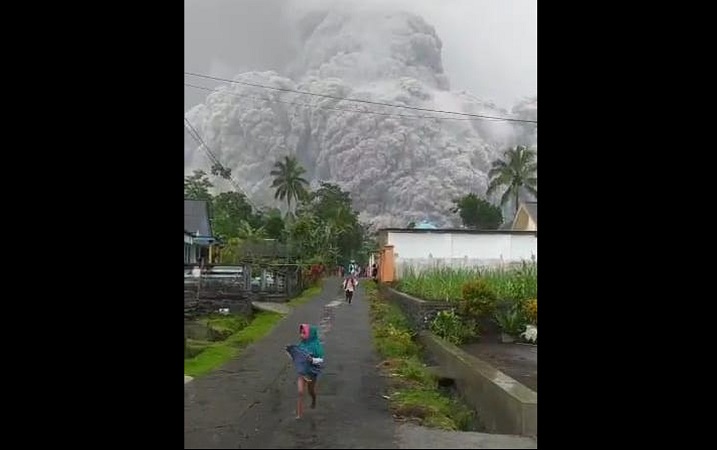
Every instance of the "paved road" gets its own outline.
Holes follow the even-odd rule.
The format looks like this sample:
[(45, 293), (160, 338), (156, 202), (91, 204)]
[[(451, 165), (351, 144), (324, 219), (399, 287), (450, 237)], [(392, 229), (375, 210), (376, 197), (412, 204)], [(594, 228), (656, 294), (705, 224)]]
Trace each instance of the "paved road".
[[(239, 358), (228, 363), (218, 371), (188, 383), (185, 388), (185, 448), (396, 448), (396, 425), (392, 419), (387, 403), (381, 396), (385, 384), (374, 368), (378, 362), (371, 340), (367, 305), (360, 284), (351, 306), (342, 301), (337, 278), (326, 280), (324, 289), (316, 299), (297, 308), (280, 323), (270, 335), (246, 349)], [(318, 324), (322, 327), (327, 364), (323, 377), (319, 380), (317, 409), (308, 409), (309, 400), (307, 396), (304, 418), (295, 420), (296, 377), (284, 350), (285, 345), (298, 341), (298, 323)]]
[[(326, 281), (322, 292), (313, 300), (296, 308), (265, 338), (244, 350), (240, 356), (217, 371), (185, 384), (185, 448), (362, 448), (366, 449), (417, 448), (538, 448), (535, 440), (521, 437), (431, 430), (407, 424), (396, 426), (388, 409), (388, 403), (381, 397), (385, 384), (375, 367), (379, 361), (373, 350), (369, 324), (368, 309), (361, 283), (351, 305), (346, 304), (339, 290), (339, 280), (334, 278)], [(318, 403), (315, 411), (308, 408), (310, 400), (306, 397), (304, 416), (301, 420), (295, 420), (296, 378), (292, 365), (284, 352), (285, 345), (297, 342), (299, 323), (318, 324), (322, 330), (327, 365), (318, 386)]]

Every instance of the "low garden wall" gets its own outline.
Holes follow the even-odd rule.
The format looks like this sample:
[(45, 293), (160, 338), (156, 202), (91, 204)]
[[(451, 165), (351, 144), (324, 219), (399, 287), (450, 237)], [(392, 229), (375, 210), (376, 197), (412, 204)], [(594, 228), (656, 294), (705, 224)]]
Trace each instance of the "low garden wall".
[(426, 301), (398, 291), (386, 285), (379, 285), (379, 290), (384, 297), (398, 304), (404, 314), (408, 319), (413, 330), (428, 330), (437, 313), (443, 310), (450, 310), (453, 306), (444, 302), (438, 302)]
[(427, 331), (419, 333), (419, 339), (431, 356), (440, 366), (440, 372), (453, 379), (461, 395), (468, 404), (474, 408), (488, 432), (537, 437), (537, 393), (481, 360), (468, 354), (454, 345)]
[[(455, 305), (444, 302), (427, 301), (398, 291), (387, 285), (380, 285), (379, 289), (384, 298), (398, 305), (409, 320), (410, 324), (419, 334), (419, 339), (429, 354), (430, 358), (438, 364), (443, 375), (454, 380), (461, 395), (471, 407), (475, 409), (483, 424), (489, 432), (537, 437), (537, 393), (482, 360), (471, 355), (429, 331), (431, 323), (439, 311), (452, 309)], [(499, 332), (498, 327), (487, 318), (480, 328), (485, 332)]]
[(228, 308), (232, 314), (239, 314), (251, 316), (252, 312), (251, 297), (248, 293), (238, 288), (225, 285), (209, 286), (204, 285), (197, 296), (197, 288), (196, 284), (185, 282), (184, 301), (185, 317), (189, 318), (213, 313), (222, 308)]

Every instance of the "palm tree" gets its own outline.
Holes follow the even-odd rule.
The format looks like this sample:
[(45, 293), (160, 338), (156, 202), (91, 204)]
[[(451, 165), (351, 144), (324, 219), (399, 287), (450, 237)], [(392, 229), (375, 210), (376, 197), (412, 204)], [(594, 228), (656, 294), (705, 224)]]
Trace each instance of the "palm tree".
[(524, 190), (532, 194), (537, 201), (537, 163), (536, 159), (537, 155), (535, 150), (526, 148), (525, 146), (517, 146), (516, 148), (507, 150), (504, 155), (505, 159), (498, 159), (492, 163), (492, 167), (488, 174), (490, 178), (490, 182), (487, 191), (487, 195), (490, 195), (500, 187), (506, 188), (501, 198), (501, 205), (506, 204), (510, 198), (514, 198), (516, 214), (519, 206), (519, 198), (522, 191)]
[(334, 215), (329, 219), (330, 223), (333, 223), (334, 227), (338, 234), (342, 234), (350, 230), (353, 223), (353, 219), (352, 212), (342, 204), (336, 210)]
[(275, 199), (287, 200), (288, 211), (291, 211), (291, 204), (292, 200), (298, 201), (306, 197), (307, 193), (306, 187), (310, 183), (301, 176), (305, 173), (305, 170), (297, 161), (295, 157), (285, 156), (283, 161), (277, 161), (274, 165), (275, 169), (269, 173), (275, 177), (271, 187), (276, 188)]

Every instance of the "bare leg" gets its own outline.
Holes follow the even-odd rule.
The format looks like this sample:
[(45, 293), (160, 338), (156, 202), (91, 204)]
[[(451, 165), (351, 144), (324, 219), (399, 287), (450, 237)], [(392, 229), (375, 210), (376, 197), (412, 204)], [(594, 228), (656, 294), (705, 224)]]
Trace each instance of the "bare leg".
[(303, 410), (303, 406), (302, 404), (304, 388), (305, 381), (304, 381), (303, 377), (299, 376), (297, 381), (298, 391), (297, 407), (296, 412), (296, 417), (297, 419), (301, 418)]
[(310, 395), (312, 399), (311, 407), (313, 410), (316, 406), (316, 388), (317, 380), (308, 383), (308, 390)]

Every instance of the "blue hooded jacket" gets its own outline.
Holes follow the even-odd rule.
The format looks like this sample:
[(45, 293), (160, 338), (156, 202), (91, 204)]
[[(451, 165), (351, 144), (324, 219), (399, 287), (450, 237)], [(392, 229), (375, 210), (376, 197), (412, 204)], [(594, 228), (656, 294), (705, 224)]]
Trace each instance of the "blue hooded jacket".
[(298, 345), (298, 347), (310, 355), (315, 358), (324, 358), (324, 353), (323, 348), (318, 336), (318, 329), (315, 325), (310, 325), (309, 328), (310, 330), (308, 339), (301, 341)]
[(323, 359), (324, 353), (322, 345), (318, 337), (318, 328), (314, 326), (309, 326), (309, 335), (307, 339), (303, 339), (298, 345), (291, 345), (287, 346), (286, 350), (291, 357), (297, 372), (300, 375), (307, 376), (314, 379), (320, 375), (322, 369), (321, 365), (314, 364), (309, 360), (309, 356)]

